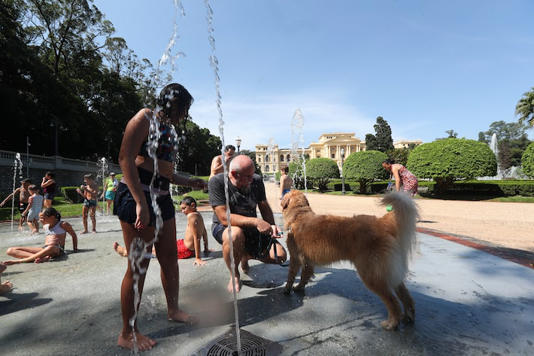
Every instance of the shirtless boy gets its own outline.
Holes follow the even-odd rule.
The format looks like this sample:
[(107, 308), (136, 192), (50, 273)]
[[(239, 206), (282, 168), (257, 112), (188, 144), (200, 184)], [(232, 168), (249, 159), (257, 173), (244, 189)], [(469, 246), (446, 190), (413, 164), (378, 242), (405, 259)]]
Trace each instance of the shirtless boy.
[(40, 220), (46, 233), (45, 244), (43, 247), (26, 247), (22, 246), (9, 248), (6, 253), (10, 256), (15, 257), (15, 260), (9, 260), (2, 262), (6, 265), (10, 265), (20, 263), (33, 262), (38, 263), (47, 261), (51, 258), (59, 256), (64, 253), (66, 234), (69, 233), (73, 241), (73, 250), (77, 253), (77, 236), (71, 225), (67, 222), (61, 221), (61, 216), (57, 210), (53, 208), (46, 208), (40, 215)]
[(77, 190), (78, 193), (84, 197), (82, 212), (82, 218), (83, 222), (84, 230), (82, 234), (88, 233), (88, 223), (87, 219), (88, 213), (91, 218), (92, 224), (92, 232), (96, 234), (96, 222), (95, 213), (98, 201), (98, 187), (92, 175), (87, 173), (84, 177), (84, 183)]
[(290, 191), (293, 184), (293, 180), (292, 179), (289, 175), (289, 169), (288, 167), (284, 167), (281, 171), (280, 184), (280, 199), (282, 199), (284, 195)]
[(7, 201), (11, 199), (15, 199), (16, 194), (19, 194), (19, 211), (21, 215), (19, 222), (19, 230), (22, 230), (22, 225), (26, 220), (26, 216), (21, 214), (26, 210), (28, 204), (30, 195), (31, 195), (28, 189), (32, 181), (28, 178), (21, 180), (21, 186), (14, 191), (9, 195), (0, 203), (0, 207), (3, 207)]
[(200, 258), (201, 252), (200, 241), (202, 237), (204, 248), (204, 254), (205, 256), (209, 255), (207, 233), (202, 216), (197, 210), (197, 203), (195, 199), (191, 197), (185, 197), (180, 203), (181, 210), (187, 217), (187, 221), (188, 221), (184, 239), (177, 240), (178, 258), (189, 258), (195, 255), (195, 261), (192, 263), (196, 266), (201, 266), (207, 263)]
[[(201, 253), (200, 240), (203, 239), (204, 249), (204, 256), (208, 256), (211, 251), (208, 246), (207, 232), (205, 228), (204, 221), (201, 215), (197, 210), (197, 203), (195, 199), (191, 197), (185, 197), (180, 203), (181, 210), (187, 217), (188, 221), (184, 239), (179, 239), (176, 241), (177, 247), (177, 254), (178, 259), (186, 259), (195, 256), (195, 261), (192, 263), (196, 266), (202, 266), (207, 263), (200, 258)], [(126, 249), (118, 244), (118, 242), (114, 242), (113, 247), (118, 254), (124, 257), (128, 256)], [(154, 248), (152, 254), (156, 255)]]

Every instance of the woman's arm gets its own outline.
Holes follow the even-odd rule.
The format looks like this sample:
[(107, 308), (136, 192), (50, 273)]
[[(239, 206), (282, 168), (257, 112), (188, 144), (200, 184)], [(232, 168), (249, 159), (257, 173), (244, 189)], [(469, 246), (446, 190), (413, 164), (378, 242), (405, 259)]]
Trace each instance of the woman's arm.
[(22, 188), (17, 188), (14, 192), (10, 194), (0, 203), (0, 207), (1, 207), (8, 201), (12, 198), (14, 197), (14, 195)]
[(392, 173), (395, 179), (395, 185), (396, 191), (400, 191), (401, 179), (400, 180), (399, 170), (400, 168), (396, 166), (392, 166)]

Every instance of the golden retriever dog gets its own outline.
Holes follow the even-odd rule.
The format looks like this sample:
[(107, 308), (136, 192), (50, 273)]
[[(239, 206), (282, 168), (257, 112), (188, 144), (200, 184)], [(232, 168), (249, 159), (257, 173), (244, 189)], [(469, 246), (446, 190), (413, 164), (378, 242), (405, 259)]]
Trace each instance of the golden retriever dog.
[[(302, 291), (314, 272), (314, 265), (323, 265), (344, 260), (352, 261), (364, 284), (381, 298), (388, 311), (388, 319), (380, 324), (387, 330), (397, 329), (400, 321), (410, 323), (415, 321), (415, 311), (413, 299), (403, 282), (408, 271), (408, 262), (416, 237), (416, 223), (418, 216), (417, 207), (411, 198), (403, 192), (390, 193), (382, 199), (382, 204), (391, 204), (394, 210), (379, 218), (369, 215), (361, 215), (350, 217), (343, 217), (328, 215), (316, 215), (312, 210), (305, 195), (301, 191), (293, 190), (284, 196), (281, 202), (285, 227), (288, 232), (287, 243), (291, 259), (285, 293), (290, 294), (291, 290)], [(302, 266), (302, 271), (299, 285), (293, 288), (295, 278)], [(397, 297), (405, 309), (403, 315)]]

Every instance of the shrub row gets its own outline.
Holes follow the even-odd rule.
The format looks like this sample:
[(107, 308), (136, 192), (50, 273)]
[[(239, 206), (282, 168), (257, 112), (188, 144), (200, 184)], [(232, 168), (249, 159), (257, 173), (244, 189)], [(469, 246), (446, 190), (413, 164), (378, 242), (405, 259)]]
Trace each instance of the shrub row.
[[(523, 196), (534, 196), (534, 180), (504, 180), (500, 181), (457, 181), (452, 184), (445, 193), (450, 194), (478, 194), (483, 195), (506, 196), (522, 195)], [(389, 181), (379, 181), (370, 183), (365, 193), (382, 193), (386, 191)], [(419, 191), (428, 194), (434, 194), (436, 182), (432, 181), (419, 181)], [(350, 192), (359, 192), (359, 183), (351, 180), (345, 180), (345, 191)], [(340, 179), (332, 179), (328, 186), (328, 190), (338, 191), (342, 191), (342, 184)]]

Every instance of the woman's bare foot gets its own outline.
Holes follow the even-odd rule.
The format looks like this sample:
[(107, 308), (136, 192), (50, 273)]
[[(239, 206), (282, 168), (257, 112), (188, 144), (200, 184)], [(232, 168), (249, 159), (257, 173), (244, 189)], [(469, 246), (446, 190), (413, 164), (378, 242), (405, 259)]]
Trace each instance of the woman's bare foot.
[(41, 263), (49, 261), (51, 257), (49, 256), (45, 256), (43, 257), (37, 258), (33, 261), (36, 263)]
[(120, 246), (118, 242), (114, 242), (113, 247), (116, 252), (123, 257), (128, 257), (128, 255), (127, 251), (124, 247)]
[(193, 325), (197, 323), (197, 319), (185, 312), (179, 309), (175, 311), (169, 311), (168, 314), (168, 320), (171, 321), (182, 322), (188, 325)]
[(13, 288), (13, 284), (9, 281), (6, 281), (0, 284), (0, 295), (10, 292)]
[(86, 230), (84, 231), (82, 231), (81, 234), (86, 234), (89, 232)]
[[(235, 277), (235, 282), (234, 284), (236, 292), (237, 294), (240, 290), (240, 280), (238, 276)], [(233, 287), (232, 278), (230, 278), (230, 280), (228, 284), (227, 289), (230, 293), (233, 293)]]
[[(145, 336), (138, 332), (135, 333), (136, 338), (135, 347), (140, 351), (144, 351), (149, 350), (156, 345), (156, 341)], [(117, 344), (122, 347), (127, 349), (134, 350), (134, 344), (133, 333), (126, 334), (120, 333), (118, 339)]]

